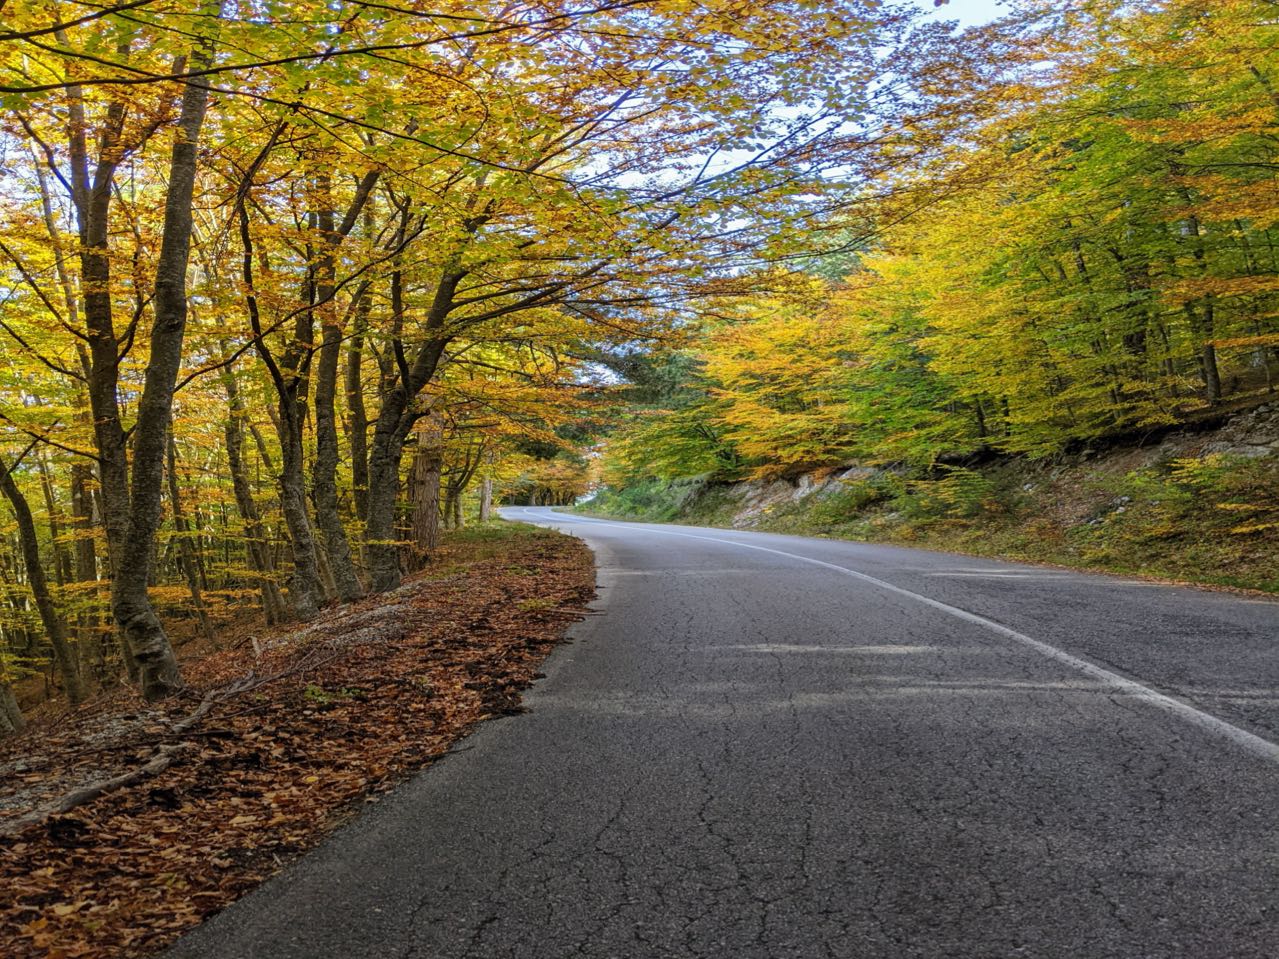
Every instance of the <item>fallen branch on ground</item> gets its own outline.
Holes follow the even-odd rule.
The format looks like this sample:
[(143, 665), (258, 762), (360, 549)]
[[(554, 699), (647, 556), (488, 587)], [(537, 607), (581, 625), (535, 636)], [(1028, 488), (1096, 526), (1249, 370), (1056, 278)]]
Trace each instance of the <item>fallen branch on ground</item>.
[(155, 776), (169, 767), (182, 753), (194, 748), (196, 744), (190, 741), (161, 746), (147, 763), (129, 772), (96, 782), (68, 793), (55, 802), (6, 823), (0, 829), (0, 837), (16, 835), (29, 827), (46, 821), (54, 816), (64, 814), (79, 806), (107, 793)]

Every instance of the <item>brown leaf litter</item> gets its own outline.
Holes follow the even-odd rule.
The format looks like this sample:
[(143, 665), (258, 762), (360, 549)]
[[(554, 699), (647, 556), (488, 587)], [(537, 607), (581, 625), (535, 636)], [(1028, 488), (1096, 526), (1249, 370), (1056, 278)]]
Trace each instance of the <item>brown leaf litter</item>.
[[(594, 593), (591, 556), (581, 542), (547, 531), (517, 535), (499, 544), (465, 543), (447, 547), (431, 569), (394, 592), (330, 612), (313, 624), (246, 639), (236, 647), (185, 664), (188, 694), (154, 707), (129, 694), (92, 703), (51, 729), (38, 725), (0, 747), (0, 953), (12, 959), (141, 956), (155, 951), (267, 878), (360, 808), (356, 801), (386, 790), (440, 756), (479, 720), (520, 711), (520, 693), (539, 677), (538, 667)], [(55, 811), (79, 790), (86, 801)]]

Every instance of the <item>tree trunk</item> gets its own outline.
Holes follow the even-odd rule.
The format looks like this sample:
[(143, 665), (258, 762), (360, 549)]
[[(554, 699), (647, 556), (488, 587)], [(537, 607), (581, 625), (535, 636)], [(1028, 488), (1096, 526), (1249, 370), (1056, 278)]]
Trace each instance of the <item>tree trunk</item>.
[[(427, 315), (426, 330), (433, 336), (418, 351), (406, 376), (401, 372), (399, 381), (384, 391), (370, 449), (368, 513), (365, 526), (372, 588), (378, 592), (396, 588), (401, 583), (400, 552), (394, 537), (396, 509), (399, 490), (399, 473), (404, 443), (418, 416), (413, 409), (413, 402), (436, 373), (448, 341), (442, 331), (444, 322), (452, 308), (457, 286), (465, 274), (458, 269), (444, 271)], [(392, 275), (392, 324), (397, 336), (403, 312), (402, 273), (397, 269)]]
[(379, 592), (397, 588), (401, 581), (400, 552), (395, 536), (395, 520), (399, 489), (399, 472), (405, 439), (412, 423), (403, 387), (398, 385), (385, 397), (376, 422), (370, 452), (368, 509), (365, 527), (365, 538), (373, 590)]
[(368, 417), (363, 396), (362, 372), (364, 339), (371, 309), (371, 296), (367, 289), (361, 293), (356, 309), (353, 329), (346, 355), (345, 387), (347, 416), (346, 426), (351, 462), (353, 492), (358, 516), (363, 521), (367, 516), (368, 486), (369, 482), (368, 461)]
[(112, 574), (119, 568), (129, 525), (129, 489), (127, 451), (118, 400), (119, 342), (114, 328), (108, 236), (108, 226), (114, 170), (115, 143), (123, 117), (123, 105), (113, 104), (109, 107), (99, 162), (90, 185), (84, 148), (86, 122), (77, 87), (70, 92), (71, 142), (73, 189), (81, 242), (80, 255), (83, 314), (89, 342), (90, 363), (88, 393), (98, 459), (98, 482)]
[[(305, 621), (315, 618), (325, 597), (318, 573), (319, 562), (308, 517), (304, 477), (302, 430), (305, 412), (306, 375), (313, 328), (310, 309), (298, 310), (292, 342), (278, 364), (265, 339), (254, 281), (254, 249), (246, 198), (252, 186), (253, 173), (251, 169), (243, 184), (237, 210), (242, 250), (242, 279), (245, 289), (245, 304), (257, 351), (268, 371), (277, 396), (276, 414), (272, 418), (281, 449), (281, 466), (277, 477), (281, 506), (293, 561), (293, 570), (288, 587), (289, 599), (295, 617)], [(271, 468), (262, 437), (251, 423), (251, 429), (264, 463)], [(283, 128), (281, 124), (260, 155), (265, 158)], [(306, 296), (312, 295), (308, 284)]]
[(38, 538), (34, 521), (28, 502), (5, 465), (0, 464), (0, 491), (9, 501), (17, 519), (19, 542), (27, 574), (27, 580), (68, 698), (73, 705), (83, 702), (87, 694), (80, 671), (78, 659), (69, 643), (65, 623), (54, 603), (40, 558)]
[(296, 426), (290, 421), (301, 416), (291, 398), (281, 398), (281, 420), (278, 432), (281, 446), (281, 470), (279, 478), (281, 505), (293, 553), (294, 567), (289, 589), (290, 599), (296, 617), (305, 621), (315, 617), (326, 598), (319, 571), (319, 557), (308, 513), (304, 478), (302, 441), (299, 422)]
[[(1202, 377), (1211, 403), (1215, 406), (1222, 399), (1222, 388), (1215, 347), (1215, 297), (1209, 292), (1199, 303), (1200, 309), (1198, 315), (1190, 304), (1186, 304), (1185, 311), (1200, 345), (1198, 360)], [(1185, 218), (1186, 227), (1193, 241), (1192, 251), (1200, 276), (1206, 277), (1209, 269), (1202, 225), (1197, 215), (1191, 214)], [(1181, 187), (1178, 191), (1189, 209), (1195, 200), (1188, 188)], [(1173, 173), (1180, 173), (1180, 163), (1173, 163), (1171, 167)]]
[(283, 597), (274, 577), (275, 569), (261, 520), (243, 464), (243, 404), (232, 374), (228, 371), (224, 379), (228, 396), (230, 411), (224, 430), (229, 469), (238, 512), (244, 524), (244, 534), (247, 555), (251, 566), (260, 578), (262, 603), (268, 624), (277, 624), (286, 618)]
[(431, 415), (420, 421), (417, 428), (417, 446), (414, 454), (411, 484), (412, 509), (410, 554), (414, 568), (420, 568), (427, 564), (438, 545), (440, 528), (440, 484), (442, 464), (442, 431), (438, 415)]
[(0, 737), (20, 733), (26, 725), (12, 690), (6, 683), (0, 682)]
[(336, 231), (331, 196), (331, 185), (327, 173), (320, 173), (315, 180), (320, 203), (317, 220), (321, 236), (321, 254), (317, 265), (316, 306), (320, 317), (321, 337), (314, 398), (316, 453), (312, 475), (317, 523), (323, 535), (329, 564), (334, 580), (338, 597), (343, 603), (357, 600), (365, 594), (354, 566), (349, 542), (340, 513), (336, 481), (338, 458), (338, 439), (335, 404), (342, 335), (334, 299), (336, 291), (335, 254), (343, 236)]
[[(192, 204), (197, 164), (197, 146), (207, 107), (209, 88), (202, 78), (185, 83), (175, 141), (172, 147), (161, 244), (156, 264), (154, 314), (149, 360), (134, 430), (134, 451), (128, 531), (121, 562), (113, 580), (112, 603), (115, 619), (139, 665), (142, 692), (149, 701), (165, 697), (180, 688), (180, 674), (174, 651), (148, 596), (153, 547), (159, 523), (164, 468), (175, 386), (181, 363), (187, 314), (186, 278), (192, 227)], [(193, 61), (200, 66), (212, 60), (208, 44)]]
[(72, 580), (73, 575), (70, 556), (62, 540), (62, 531), (58, 506), (50, 473), (44, 456), (37, 455), (35, 461), (40, 474), (41, 488), (45, 504), (52, 552), (52, 565), (55, 581), (59, 587), (63, 587)]
[(479, 522), (484, 523), (491, 521), (493, 493), (493, 482), (491, 474), (486, 473), (481, 480), (479, 511)]
[(179, 485), (176, 472), (177, 463), (175, 442), (170, 431), (167, 455), (167, 469), (168, 489), (178, 548), (179, 563), (184, 575), (201, 634), (207, 639), (212, 640), (214, 636), (202, 595), (198, 566), (195, 553), (195, 545), (191, 538), (191, 529), (182, 510)]
[[(75, 581), (82, 584), (95, 583), (94, 595), (97, 600), (98, 579), (97, 558), (94, 537), (94, 520), (93, 499), (89, 489), (92, 478), (92, 470), (86, 463), (76, 462), (71, 465), (71, 501), (75, 532)], [(78, 646), (82, 664), (88, 663), (100, 683), (106, 681), (106, 663), (109, 632), (104, 636), (97, 610), (88, 610), (79, 615)]]
[(1201, 352), (1201, 360), (1205, 375), (1205, 383), (1210, 399), (1214, 404), (1221, 401), (1223, 394), (1222, 384), (1217, 359), (1217, 353), (1214, 339), (1216, 335), (1215, 328), (1215, 304), (1213, 296), (1209, 294), (1201, 303), (1201, 315), (1203, 320), (1204, 340)]

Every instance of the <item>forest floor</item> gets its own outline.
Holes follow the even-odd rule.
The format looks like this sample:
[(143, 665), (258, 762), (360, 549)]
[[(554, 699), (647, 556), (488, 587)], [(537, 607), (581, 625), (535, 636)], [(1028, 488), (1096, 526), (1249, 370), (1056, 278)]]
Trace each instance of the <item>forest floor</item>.
[[(227, 648), (191, 657), (184, 662), (186, 694), (156, 706), (122, 690), (59, 716), (40, 719), (0, 748), (0, 953), (8, 959), (141, 956), (155, 951), (257, 885), (384, 792), (441, 756), (479, 721), (520, 711), (520, 693), (539, 677), (538, 667), (594, 594), (593, 558), (581, 542), (551, 531), (501, 522), (453, 535), (430, 568), (392, 593), (330, 611), (303, 627), (262, 629)], [(114, 780), (111, 789), (61, 812), (68, 802)]]

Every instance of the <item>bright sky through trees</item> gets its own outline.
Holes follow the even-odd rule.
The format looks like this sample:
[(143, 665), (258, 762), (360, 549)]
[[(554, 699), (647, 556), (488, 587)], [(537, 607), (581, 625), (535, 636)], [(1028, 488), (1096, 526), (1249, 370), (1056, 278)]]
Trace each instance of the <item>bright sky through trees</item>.
[(998, 0), (953, 0), (938, 8), (932, 0), (916, 0), (919, 6), (937, 18), (958, 21), (963, 27), (985, 23), (1007, 13), (1007, 7)]

